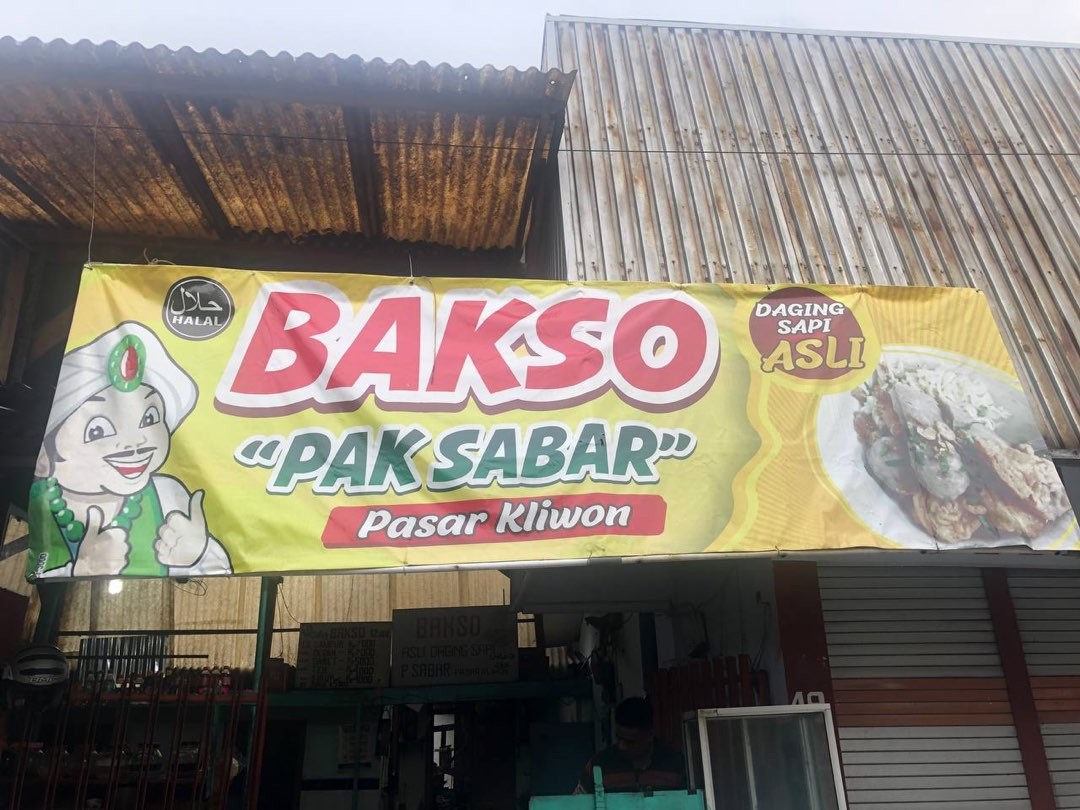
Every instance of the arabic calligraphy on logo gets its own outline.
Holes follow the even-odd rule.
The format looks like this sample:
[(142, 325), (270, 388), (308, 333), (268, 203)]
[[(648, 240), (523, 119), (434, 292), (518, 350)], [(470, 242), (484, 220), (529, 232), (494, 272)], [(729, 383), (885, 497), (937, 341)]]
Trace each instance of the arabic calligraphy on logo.
[(167, 293), (162, 312), (163, 321), (170, 331), (180, 337), (192, 340), (206, 340), (219, 334), (227, 328), (233, 318), (235, 309), (233, 301), (227, 290), (216, 281), (203, 277), (188, 277), (174, 284)]

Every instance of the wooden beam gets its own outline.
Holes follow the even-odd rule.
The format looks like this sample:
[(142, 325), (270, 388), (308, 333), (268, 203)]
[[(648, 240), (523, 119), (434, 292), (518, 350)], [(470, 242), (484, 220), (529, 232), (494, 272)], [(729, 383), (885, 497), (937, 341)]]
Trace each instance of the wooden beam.
[(68, 583), (62, 582), (40, 582), (36, 585), (40, 601), (40, 608), (33, 633), (32, 640), (34, 644), (55, 644), (60, 627), (64, 602), (68, 589)]
[(197, 160), (191, 150), (165, 98), (151, 93), (127, 92), (123, 97), (125, 103), (163, 161), (171, 165), (184, 189), (200, 210), (209, 228), (219, 237), (226, 237), (235, 230), (213, 191)]
[(4, 621), (0, 623), (0, 658), (6, 661), (11, 659), (23, 643), (22, 633), (29, 604), (28, 596), (4, 589), (0, 589), (0, 615), (4, 616)]
[(794, 700), (797, 693), (821, 692), (830, 704), (834, 699), (823, 612), (817, 576), (817, 563), (802, 561), (775, 561), (773, 565), (777, 623), (785, 671), (788, 701)]
[(347, 135), (347, 144), (355, 197), (362, 222), (362, 230), (367, 235), (377, 238), (382, 236), (381, 210), (378, 198), (379, 180), (378, 169), (375, 160), (370, 109), (349, 106), (343, 109), (345, 126)]
[[(438, 245), (327, 237), (315, 237), (296, 244), (283, 238), (256, 241), (167, 238), (105, 235), (95, 241), (96, 262), (144, 265), (148, 259), (163, 259), (175, 264), (305, 272), (359, 273), (404, 277), (409, 276), (409, 258), (413, 259), (417, 275), (486, 278), (523, 278), (523, 269), (512, 250), (465, 251)], [(22, 237), (48, 251), (49, 261), (79, 267), (84, 260), (87, 235), (78, 231), (59, 233), (53, 229), (26, 227), (19, 230)], [(74, 307), (67, 307), (34, 328), (29, 344), (28, 361), (36, 362), (67, 339)], [(147, 264), (147, 272), (153, 272), (153, 266)]]
[(0, 159), (0, 175), (14, 186), (35, 206), (51, 219), (57, 227), (64, 228), (74, 227), (72, 221), (43, 194), (21, 175), (19, 171), (4, 160)]
[(1034, 695), (1028, 671), (1018, 622), (1009, 588), (1006, 568), (981, 569), (1003, 671), (1028, 789), (1032, 810), (1056, 810), (1056, 803)]
[[(544, 162), (542, 174), (538, 177), (534, 194), (527, 214), (531, 219), (528, 230), (521, 233), (521, 247), (525, 252), (526, 262), (530, 269), (540, 267), (545, 278), (565, 280), (565, 272), (561, 272), (555, 257), (560, 250), (556, 236), (560, 232), (562, 211), (556, 206), (548, 205), (553, 194), (557, 203), (558, 185), (558, 151), (565, 125), (565, 110), (561, 110), (554, 120), (547, 157)], [(540, 250), (533, 250), (530, 244), (535, 239)]]
[[(512, 249), (469, 250), (428, 243), (373, 240), (361, 237), (311, 236), (298, 241), (284, 237), (261, 237), (246, 239), (241, 235), (225, 240), (110, 234), (95, 237), (95, 263), (145, 264), (148, 260), (161, 259), (174, 264), (306, 272), (335, 272), (408, 277), (410, 255), (416, 275), (491, 278), (523, 278), (523, 269)], [(55, 229), (25, 226), (19, 231), (23, 238), (48, 253), (51, 262), (80, 265), (85, 262), (87, 234), (80, 231), (59, 232)]]
[(5, 543), (0, 548), (0, 560), (3, 560), (25, 551), (29, 548), (29, 534), (24, 534)]
[(28, 249), (32, 248), (31, 244), (26, 240), (21, 232), (20, 226), (5, 217), (0, 216), (0, 247), (6, 243), (13, 247), (20, 247)]
[(537, 199), (537, 191), (540, 180), (544, 173), (545, 161), (543, 157), (544, 149), (548, 145), (551, 134), (551, 117), (546, 114), (540, 117), (535, 133), (533, 148), (531, 152), (519, 221), (515, 238), (515, 248), (520, 251), (523, 247), (534, 208), (533, 204)]
[(56, 313), (44, 323), (37, 326), (33, 334), (29, 352), (29, 362), (34, 362), (56, 346), (65, 342), (69, 333), (73, 317), (74, 304)]
[(14, 339), (6, 374), (5, 384), (21, 383), (29, 360), (29, 354), (38, 308), (39, 297), (42, 285), (43, 264), (40, 252), (30, 255), (25, 275), (25, 282), (16, 324)]
[(0, 382), (8, 383), (12, 363), (18, 320), (24, 297), (26, 279), (29, 266), (29, 254), (25, 251), (20, 250), (13, 255), (7, 265), (3, 281), (3, 297), (0, 301)]

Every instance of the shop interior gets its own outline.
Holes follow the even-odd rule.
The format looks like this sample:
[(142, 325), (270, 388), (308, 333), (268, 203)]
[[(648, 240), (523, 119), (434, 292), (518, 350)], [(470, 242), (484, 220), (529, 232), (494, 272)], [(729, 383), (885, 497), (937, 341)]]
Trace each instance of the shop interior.
[[(686, 755), (690, 806), (836, 808), (830, 718), (812, 695), (805, 705), (787, 706), (769, 560), (736, 560), (701, 563), (618, 564), (446, 575), (372, 575), (127, 583), (111, 594), (108, 583), (77, 583), (58, 607), (43, 603), (29, 619), (55, 623), (58, 645), (71, 662), (69, 688), (10, 700), (3, 716), (0, 792), (10, 807), (271, 807), (391, 810), (546, 808), (596, 798), (572, 796), (586, 762), (613, 740), (612, 713), (621, 698), (644, 695), (653, 703), (656, 738)], [(206, 604), (224, 593), (232, 615), (206, 610), (199, 620), (168, 622), (166, 609), (145, 609), (170, 588), (173, 600)], [(452, 630), (469, 625), (468, 644), (453, 643)], [(464, 593), (477, 605), (444, 606)], [(791, 765), (783, 773), (774, 766), (777, 756)], [(377, 590), (392, 591), (392, 610)]]

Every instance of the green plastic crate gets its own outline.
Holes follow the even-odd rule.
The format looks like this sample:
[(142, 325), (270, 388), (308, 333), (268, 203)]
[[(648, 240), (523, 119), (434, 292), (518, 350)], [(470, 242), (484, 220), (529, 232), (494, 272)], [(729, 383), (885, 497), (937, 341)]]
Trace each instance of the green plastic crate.
[(596, 787), (596, 794), (588, 794), (548, 797), (534, 797), (530, 799), (530, 810), (706, 810), (702, 794), (683, 791), (662, 791), (647, 795), (636, 793), (620, 793), (606, 794), (603, 789), (602, 775), (599, 768), (594, 768), (594, 783)]

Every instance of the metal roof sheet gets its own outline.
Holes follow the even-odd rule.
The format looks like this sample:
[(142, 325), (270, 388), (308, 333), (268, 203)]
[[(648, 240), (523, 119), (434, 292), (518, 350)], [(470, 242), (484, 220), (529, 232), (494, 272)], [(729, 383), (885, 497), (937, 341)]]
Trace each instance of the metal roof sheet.
[(1051, 445), (1080, 447), (1080, 266), (1080, 48), (910, 38), (754, 30), (666, 23), (634, 23), (548, 18), (543, 64), (580, 72), (568, 103), (560, 167), (567, 274), (574, 278), (975, 286), (985, 291)]
[(252, 234), (361, 236), (430, 242), (469, 249), (521, 247), (532, 200), (531, 180), (557, 144), (558, 122), (574, 77), (558, 71), (457, 67), (349, 58), (231, 53), (130, 45), (3, 40), (0, 47), (0, 191), (0, 218), (15, 226), (47, 226), (86, 231), (92, 216), (100, 233), (197, 238), (235, 238)]
[[(527, 175), (537, 133), (535, 123), (525, 118), (486, 116), (431, 116), (420, 113), (378, 114), (373, 119), (374, 153), (384, 179), (401, 173), (417, 179), (404, 189), (386, 179), (379, 185), (379, 202), (386, 218), (385, 229), (389, 238), (402, 239), (409, 233), (419, 233), (422, 240), (474, 248), (484, 244), (505, 247), (514, 246), (519, 224), (517, 213), (524, 204), (525, 183), (507, 184), (506, 178), (521, 178)], [(497, 196), (487, 195), (483, 189), (502, 186), (504, 193)], [(477, 199), (487, 199), (485, 206), (476, 204)], [(492, 150), (485, 144), (499, 144)]]
[(550, 14), (545, 17), (548, 22), (567, 23), (595, 23), (609, 25), (647, 26), (657, 28), (695, 28), (705, 30), (711, 29), (778, 34), (851, 37), (881, 39), (932, 40), (942, 42), (961, 42), (977, 44), (1025, 45), (1041, 47), (1053, 47), (1076, 48), (1078, 43), (1050, 41), (1019, 40), (1008, 38), (976, 37), (905, 32), (895, 32), (849, 29), (831, 29), (696, 22), (683, 20), (601, 17), (585, 15), (568, 15)]
[[(45, 210), (44, 223), (63, 228), (89, 229), (92, 216), (102, 232), (131, 232), (138, 228), (168, 236), (209, 234), (194, 203), (186, 198), (177, 176), (157, 153), (120, 99), (114, 93), (0, 85), (0, 158), (9, 168), (6, 179), (16, 178), (24, 188), (15, 199), (0, 200), (0, 215), (14, 223), (26, 221), (15, 208), (32, 204)], [(99, 136), (93, 137), (96, 123)]]
[(187, 100), (168, 104), (188, 145), (232, 227), (249, 232), (269, 231), (294, 235), (308, 233), (369, 233), (361, 220), (352, 182), (343, 113), (340, 108), (326, 105), (279, 104), (264, 102), (209, 103)]

